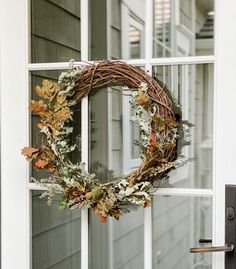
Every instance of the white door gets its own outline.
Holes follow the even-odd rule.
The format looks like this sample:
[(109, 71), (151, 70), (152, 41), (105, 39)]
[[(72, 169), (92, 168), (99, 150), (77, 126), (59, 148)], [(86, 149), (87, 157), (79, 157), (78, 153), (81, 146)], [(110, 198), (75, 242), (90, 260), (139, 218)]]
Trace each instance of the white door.
[[(236, 66), (236, 37), (234, 28), (236, 15), (236, 2), (232, 0), (225, 2), (218, 0), (213, 1), (133, 0), (70, 1), (42, 0), (23, 1), (0, 0), (0, 29), (1, 155), (1, 268), (53, 269), (68, 268), (96, 269), (141, 268), (149, 269), (190, 268), (209, 268), (220, 269), (224, 268), (224, 254), (220, 253), (202, 255), (189, 253), (189, 248), (197, 246), (200, 238), (212, 238), (212, 245), (224, 245), (224, 192), (225, 184), (236, 184), (234, 169), (234, 154), (236, 147), (234, 140), (235, 129), (234, 116), (235, 98), (234, 81)], [(40, 189), (37, 185), (30, 183), (30, 176), (33, 172), (20, 154), (20, 149), (32, 142), (37, 143), (37, 137), (31, 123), (37, 120), (28, 113), (27, 107), (32, 94), (31, 88), (45, 77), (55, 80), (60, 71), (69, 67), (68, 60), (74, 58), (76, 62), (100, 59), (122, 59), (122, 51), (126, 51), (128, 63), (143, 67), (148, 73), (162, 80), (172, 91), (183, 107), (183, 117), (196, 125), (190, 130), (192, 145), (184, 149), (184, 154), (194, 160), (176, 172), (161, 187), (154, 196), (152, 209), (141, 210), (126, 216), (119, 222), (111, 221), (106, 225), (102, 225), (86, 210), (60, 213), (54, 204), (50, 209), (38, 197)], [(82, 146), (78, 156), (88, 164), (98, 165), (106, 176), (123, 169), (121, 108), (122, 104), (112, 107), (113, 116), (111, 125), (107, 116), (111, 97), (105, 91), (99, 95), (84, 99), (81, 104), (81, 116), (80, 125)], [(130, 32), (133, 36), (128, 49), (123, 37), (125, 26), (122, 20), (122, 10), (124, 10)], [(101, 163), (95, 162), (101, 139), (106, 148), (101, 152)], [(103, 104), (104, 109), (92, 114), (99, 102)], [(109, 139), (116, 129), (119, 136)], [(93, 150), (95, 159), (88, 159)], [(123, 98), (114, 97), (115, 104)], [(132, 55), (139, 55), (137, 59), (129, 59)], [(141, 40), (144, 41), (144, 48), (140, 49)], [(101, 123), (97, 123), (101, 118), (106, 119)], [(107, 128), (98, 129), (101, 124)], [(121, 164), (114, 168), (114, 163)]]

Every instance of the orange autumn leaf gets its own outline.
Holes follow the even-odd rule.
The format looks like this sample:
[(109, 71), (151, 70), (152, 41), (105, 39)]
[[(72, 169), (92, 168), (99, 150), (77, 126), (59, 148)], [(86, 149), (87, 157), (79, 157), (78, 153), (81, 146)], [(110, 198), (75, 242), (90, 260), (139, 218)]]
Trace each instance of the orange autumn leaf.
[(152, 131), (150, 134), (150, 145), (156, 147), (157, 145), (157, 141), (156, 134)]
[(38, 123), (37, 126), (39, 129), (43, 129), (42, 128), (47, 126), (47, 124), (45, 123)]
[(152, 131), (150, 134), (150, 139), (149, 137), (150, 141), (150, 147), (149, 145), (150, 152), (153, 152), (151, 153), (156, 152), (154, 151), (158, 148), (158, 144), (155, 132)]
[(39, 148), (28, 147), (24, 147), (21, 151), (22, 155), (26, 156), (26, 160), (30, 161), (36, 158), (37, 158), (38, 154), (39, 156), (40, 150)]
[(47, 111), (47, 105), (45, 104), (44, 103), (41, 99), (40, 101), (32, 101), (31, 104), (30, 108), (32, 112), (36, 112), (38, 114), (42, 113)]
[(65, 121), (70, 118), (71, 114), (71, 112), (69, 108), (67, 107), (62, 108), (60, 111), (59, 110), (57, 114), (58, 120), (63, 121)]
[(150, 201), (146, 201), (144, 205), (144, 208), (148, 208), (151, 207), (151, 202)]
[(47, 168), (45, 167), (49, 164), (48, 161), (40, 159), (36, 161), (34, 165), (37, 169), (42, 169)]
[(102, 216), (100, 214), (100, 222), (103, 223), (107, 223), (108, 217)]

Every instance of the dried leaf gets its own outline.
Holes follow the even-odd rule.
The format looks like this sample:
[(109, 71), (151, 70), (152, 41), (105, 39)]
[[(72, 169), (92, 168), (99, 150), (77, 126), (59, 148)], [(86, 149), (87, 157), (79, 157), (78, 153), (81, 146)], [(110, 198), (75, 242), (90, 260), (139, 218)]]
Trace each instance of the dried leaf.
[(169, 119), (165, 121), (166, 124), (172, 127), (177, 128), (178, 127), (178, 123), (174, 120), (173, 119)]
[(47, 124), (45, 123), (38, 123), (37, 126), (40, 130), (41, 129), (47, 126)]
[(107, 223), (108, 217), (105, 217), (100, 215), (100, 222), (103, 223)]
[(62, 108), (60, 111), (57, 112), (57, 117), (59, 121), (65, 121), (70, 118), (71, 114), (71, 112), (69, 108), (67, 107)]
[(54, 96), (54, 95), (59, 89), (59, 88), (58, 84), (48, 80), (43, 80), (42, 85), (44, 86), (42, 87), (41, 87), (37, 85), (35, 89), (38, 96), (41, 97), (46, 98), (44, 99), (49, 99)]
[(150, 134), (150, 145), (155, 148), (157, 148), (157, 138), (155, 132), (152, 131)]
[(151, 201), (146, 201), (144, 207), (144, 208), (148, 208), (151, 207)]
[(59, 104), (63, 104), (66, 100), (66, 97), (68, 96), (59, 94), (57, 96), (57, 101)]
[(42, 169), (47, 168), (45, 167), (49, 164), (48, 161), (41, 159), (40, 159), (36, 161), (34, 165), (37, 169)]
[(93, 193), (91, 192), (89, 192), (85, 194), (85, 198), (88, 200), (92, 199), (93, 197)]
[(31, 105), (30, 108), (32, 112), (37, 112), (35, 113), (39, 114), (43, 113), (47, 111), (47, 105), (45, 104), (44, 103), (41, 99), (40, 101), (31, 101)]
[(35, 89), (36, 93), (39, 97), (43, 97), (45, 93), (45, 92), (43, 88), (41, 88), (38, 84)]
[(54, 83), (51, 81), (46, 79), (44, 80), (43, 80), (42, 84), (45, 89), (50, 90), (53, 86)]
[(101, 188), (99, 187), (95, 187), (92, 191), (94, 201), (95, 200), (99, 200), (103, 194), (103, 192)]
[(28, 147), (24, 147), (21, 151), (21, 152), (25, 157), (26, 155), (26, 160), (30, 161), (36, 158), (37, 158), (38, 154), (39, 156), (40, 150), (39, 148)]
[(141, 92), (137, 98), (136, 101), (139, 105), (145, 105), (149, 104), (150, 100), (149, 95), (146, 93)]

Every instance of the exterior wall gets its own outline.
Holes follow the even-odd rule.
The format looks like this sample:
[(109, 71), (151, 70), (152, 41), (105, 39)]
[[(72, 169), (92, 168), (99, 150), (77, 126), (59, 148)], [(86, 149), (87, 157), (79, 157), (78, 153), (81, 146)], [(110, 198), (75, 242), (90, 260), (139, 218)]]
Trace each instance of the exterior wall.
[(192, 0), (180, 0), (180, 6), (179, 4), (180, 10), (180, 23), (182, 24), (189, 29), (192, 29), (192, 12), (193, 14), (192, 5)]
[(46, 201), (39, 198), (40, 192), (35, 191), (33, 194), (32, 236), (33, 242), (32, 246), (33, 264), (33, 269), (44, 269), (48, 268), (53, 269), (77, 269), (80, 262), (81, 247), (79, 234), (80, 234), (81, 221), (80, 210), (66, 211), (62, 212), (58, 210), (58, 204), (59, 199), (54, 202), (49, 208)]
[(110, 19), (109, 24), (110, 22), (110, 29), (108, 33), (110, 32), (110, 40), (107, 41), (111, 44), (111, 48), (110, 50), (111, 54), (109, 58), (114, 59), (121, 59), (122, 52), (121, 45), (121, 18), (122, 20), (121, 11), (121, 7), (120, 0), (114, 0), (109, 4), (111, 4), (109, 14), (110, 12)]
[[(49, 208), (44, 200), (40, 200), (38, 192), (33, 192), (32, 203), (32, 243), (33, 269), (44, 269), (48, 268), (55, 269), (65, 269), (63, 268), (77, 269), (80, 262), (80, 224), (81, 222), (79, 210), (73, 211), (60, 212), (57, 207), (56, 202)], [(76, 60), (80, 60), (80, 1), (75, 0), (69, 1), (64, 0), (58, 1), (52, 0), (48, 1), (42, 0), (33, 0), (31, 5), (33, 17), (31, 30), (32, 40), (32, 62), (46, 62), (67, 61), (72, 58)], [(42, 79), (57, 80), (60, 71), (40, 71), (31, 74), (32, 95), (32, 99), (37, 99), (34, 91), (35, 85), (41, 85)], [(41, 142), (38, 140), (38, 128), (34, 125), (38, 120), (37, 115), (32, 115), (32, 144), (36, 145)], [(33, 168), (32, 175), (37, 178), (43, 178), (48, 175), (44, 172), (36, 172)], [(77, 152), (77, 160), (80, 160), (80, 153)], [(79, 110), (76, 114), (80, 115)]]
[(191, 268), (191, 261), (188, 256), (186, 252), (182, 250), (187, 250), (189, 246), (189, 240), (191, 237), (191, 220), (192, 216), (191, 207), (191, 203), (188, 198), (184, 197), (170, 198), (170, 199), (163, 197), (154, 198), (153, 223), (153, 263), (154, 269), (165, 268), (172, 269), (176, 269)]
[(66, 61), (70, 59), (80, 60), (80, 1), (73, 0), (69, 1), (63, 0), (59, 1), (32, 0), (32, 13), (34, 17), (32, 21), (31, 33), (33, 42), (31, 47), (32, 53), (32, 58), (33, 62), (45, 62)]

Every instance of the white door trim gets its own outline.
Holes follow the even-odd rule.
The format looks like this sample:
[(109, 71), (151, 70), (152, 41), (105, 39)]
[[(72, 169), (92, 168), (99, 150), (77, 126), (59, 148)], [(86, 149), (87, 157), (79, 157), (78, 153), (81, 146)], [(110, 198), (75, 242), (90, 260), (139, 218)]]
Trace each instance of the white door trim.
[[(213, 244), (216, 245), (224, 244), (224, 228), (225, 184), (236, 184), (235, 163), (236, 144), (233, 138), (236, 131), (236, 126), (234, 118), (235, 112), (235, 85), (236, 63), (236, 37), (235, 33), (236, 1), (232, 0), (227, 1), (227, 5), (224, 1), (219, 0), (215, 0), (215, 54), (214, 87), (215, 91), (214, 98), (214, 135), (213, 139), (214, 147), (213, 146), (214, 154), (214, 167), (213, 174), (214, 182), (213, 210), (214, 208), (213, 217)], [(224, 268), (224, 253), (219, 253), (214, 255), (214, 268), (219, 269)]]
[(20, 268), (30, 269), (30, 203), (28, 185), (29, 165), (20, 154), (21, 148), (29, 144), (29, 131), (28, 95), (28, 72), (27, 68), (28, 60), (28, 1), (0, 0), (0, 82), (1, 98), (0, 102), (1, 112), (1, 269)]

